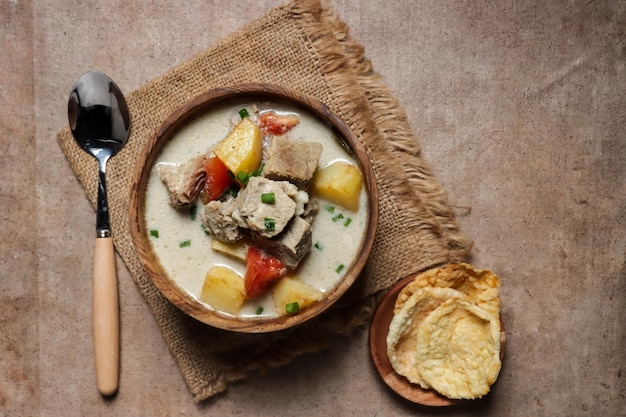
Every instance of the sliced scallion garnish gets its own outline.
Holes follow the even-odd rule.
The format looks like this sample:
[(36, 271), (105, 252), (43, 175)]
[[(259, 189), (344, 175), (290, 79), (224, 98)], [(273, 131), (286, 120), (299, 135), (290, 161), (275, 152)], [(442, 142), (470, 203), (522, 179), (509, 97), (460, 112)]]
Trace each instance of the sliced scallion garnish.
[(237, 178), (241, 183), (246, 184), (248, 183), (249, 178), (249, 174), (248, 174), (243, 171), (239, 171), (237, 174)]
[(226, 189), (219, 198), (219, 200), (223, 201), (224, 200), (230, 196), (235, 197), (237, 197), (239, 190), (240, 189), (236, 186), (231, 186)]
[(247, 173), (243, 171), (239, 171), (236, 176), (237, 180), (243, 184), (246, 185), (251, 177), (256, 177), (260, 176), (264, 167), (264, 163), (263, 165), (262, 163), (258, 170), (252, 171), (248, 173)]
[(180, 242), (180, 246), (181, 248), (185, 247), (189, 247), (191, 243), (190, 240), (187, 240)]
[(250, 116), (248, 112), (247, 109), (243, 108), (238, 112), (242, 120), (243, 119)]
[(275, 201), (275, 194), (273, 193), (264, 193), (262, 194), (261, 195), (261, 199), (262, 203), (267, 204), (273, 204)]
[(345, 268), (345, 265), (344, 264), (340, 264), (336, 269), (337, 274), (338, 273), (342, 272)]
[(285, 308), (286, 314), (291, 315), (296, 314), (299, 312), (300, 308), (299, 303), (297, 302), (286, 303)]
[(339, 214), (333, 217), (332, 220), (334, 222), (336, 222), (344, 218), (343, 214), (339, 213)]
[(264, 226), (266, 231), (274, 231), (275, 229), (275, 220), (272, 218), (264, 218)]
[(159, 236), (159, 231), (155, 229), (151, 229), (149, 232), (150, 236), (156, 238), (160, 237)]

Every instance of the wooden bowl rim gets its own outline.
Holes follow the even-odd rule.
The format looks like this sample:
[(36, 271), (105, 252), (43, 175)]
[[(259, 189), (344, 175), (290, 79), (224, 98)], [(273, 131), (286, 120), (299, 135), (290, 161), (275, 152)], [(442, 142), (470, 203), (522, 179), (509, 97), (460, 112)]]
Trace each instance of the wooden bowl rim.
[[(185, 313), (208, 325), (225, 330), (246, 333), (262, 333), (283, 330), (297, 326), (317, 316), (326, 310), (344, 294), (357, 278), (365, 266), (373, 245), (378, 222), (378, 193), (372, 166), (365, 149), (349, 126), (340, 118), (333, 113), (320, 101), (291, 89), (271, 84), (253, 83), (217, 88), (201, 94), (191, 99), (168, 116), (147, 143), (137, 162), (129, 198), (129, 222), (132, 241), (140, 261), (149, 278), (166, 298)], [(240, 319), (215, 312), (207, 307), (168, 277), (152, 249), (144, 216), (145, 208), (145, 193), (150, 170), (164, 145), (184, 126), (212, 107), (228, 101), (245, 98), (285, 101), (308, 112), (323, 121), (338, 133), (338, 137), (347, 145), (361, 167), (368, 196), (368, 205), (369, 217), (364, 238), (356, 259), (341, 281), (319, 301), (296, 315), (265, 319)]]

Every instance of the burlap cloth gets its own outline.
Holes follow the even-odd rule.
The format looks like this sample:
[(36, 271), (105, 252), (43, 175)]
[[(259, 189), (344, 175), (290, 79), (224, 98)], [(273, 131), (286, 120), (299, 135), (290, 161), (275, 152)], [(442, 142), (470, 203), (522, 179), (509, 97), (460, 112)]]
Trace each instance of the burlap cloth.
[[(430, 167), (421, 157), (419, 145), (410, 128), (404, 111), (373, 70), (362, 46), (349, 36), (348, 29), (328, 4), (315, 0), (291, 2), (275, 9), (220, 42), (127, 95), (131, 118), (131, 135), (127, 146), (109, 162), (107, 169), (108, 191), (112, 228), (116, 250), (124, 261), (151, 310), (174, 357), (195, 399), (202, 400), (226, 389), (230, 383), (244, 377), (249, 371), (262, 371), (279, 366), (306, 352), (318, 351), (326, 346), (335, 335), (363, 328), (368, 321), (380, 293), (407, 275), (437, 265), (464, 260), (470, 251), (471, 243), (459, 231), (453, 212), (439, 183), (433, 178)], [(248, 82), (272, 83), (288, 87), (317, 98), (348, 123), (365, 147), (371, 159), (380, 195), (379, 229), (374, 247), (364, 272), (353, 289), (333, 308), (322, 316), (297, 329), (269, 334), (236, 334), (211, 328), (183, 314), (162, 296), (146, 275), (133, 248), (128, 223), (128, 200), (136, 160), (151, 135), (171, 112), (198, 94), (214, 88)], [(97, 194), (97, 162), (76, 145), (68, 129), (58, 132), (58, 142), (94, 207)]]

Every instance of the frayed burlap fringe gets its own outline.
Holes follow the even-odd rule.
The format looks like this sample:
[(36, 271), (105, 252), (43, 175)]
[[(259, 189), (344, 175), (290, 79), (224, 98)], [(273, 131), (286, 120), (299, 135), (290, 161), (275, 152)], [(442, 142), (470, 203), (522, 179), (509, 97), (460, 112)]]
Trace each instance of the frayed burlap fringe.
[[(433, 177), (430, 166), (421, 157), (419, 145), (412, 132), (403, 109), (385, 86), (358, 42), (350, 37), (347, 25), (338, 18), (328, 3), (317, 0), (294, 0), (269, 13), (128, 95), (127, 100), (131, 114), (131, 135), (128, 145), (110, 161), (108, 169), (109, 203), (115, 245), (147, 303), (194, 398), (199, 401), (215, 395), (251, 372), (264, 372), (288, 363), (300, 355), (318, 351), (328, 346), (336, 336), (363, 330), (369, 320), (381, 293), (399, 280), (413, 273), (442, 264), (464, 260), (472, 245), (460, 232), (442, 187)], [(366, 149), (374, 168), (380, 201), (379, 229), (370, 258), (362, 275), (348, 293), (335, 306), (320, 317), (292, 330), (261, 335), (232, 333), (209, 327), (187, 316), (175, 307), (156, 289), (143, 269), (133, 248), (128, 223), (128, 195), (137, 158), (152, 134), (169, 114), (193, 97), (210, 89), (249, 82), (281, 84), (317, 98), (348, 123)], [(97, 186), (97, 162), (76, 146), (67, 127), (58, 134), (59, 143), (91, 202), (95, 207)]]

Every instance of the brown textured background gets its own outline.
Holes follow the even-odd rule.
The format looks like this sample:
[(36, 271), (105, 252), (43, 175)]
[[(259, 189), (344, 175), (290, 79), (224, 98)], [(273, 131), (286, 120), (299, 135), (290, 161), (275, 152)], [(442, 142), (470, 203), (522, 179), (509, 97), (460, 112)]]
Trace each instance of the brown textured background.
[[(502, 279), (503, 316), (507, 325), (507, 357), (499, 381), (487, 400), (448, 411), (452, 415), (620, 415), (625, 407), (625, 333), (621, 319), (625, 314), (626, 268), (625, 139), (625, 9), (621, 2), (523, 2), (487, 3), (398, 1), (382, 5), (369, 1), (335, 2), (334, 7), (405, 110), (425, 153), (457, 209), (462, 230), (475, 241), (473, 264), (493, 269)], [(282, 3), (282, 1), (240, 1), (235, 4), (158, 2), (4, 2), (0, 5), (1, 41), (0, 92), (4, 105), (0, 117), (0, 180), (2, 227), (0, 298), (0, 415), (275, 415), (279, 413), (310, 415), (384, 415), (441, 414), (404, 403), (385, 389), (370, 364), (365, 333), (337, 339), (328, 351), (304, 357), (267, 375), (253, 376), (206, 403), (195, 404), (134, 282), (120, 261), (122, 316), (122, 375), (120, 395), (112, 402), (104, 402), (94, 389), (90, 321), (90, 275), (94, 219), (92, 210), (55, 141), (55, 133), (66, 124), (65, 105), (71, 85), (80, 73), (93, 67), (109, 73), (125, 91), (132, 91)]]

